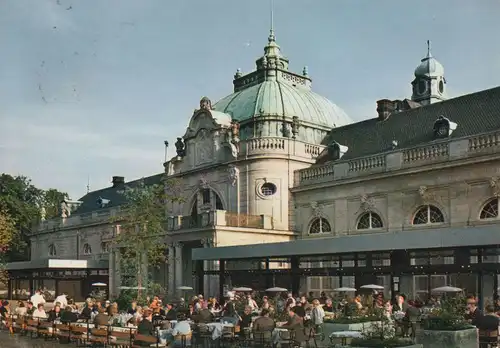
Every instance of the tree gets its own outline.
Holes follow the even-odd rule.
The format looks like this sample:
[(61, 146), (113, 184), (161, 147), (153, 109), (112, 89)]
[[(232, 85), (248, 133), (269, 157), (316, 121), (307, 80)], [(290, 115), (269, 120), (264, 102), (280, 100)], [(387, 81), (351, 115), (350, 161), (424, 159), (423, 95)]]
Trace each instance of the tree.
[(16, 228), (14, 220), (11, 217), (6, 211), (0, 209), (0, 283), (5, 284), (7, 279), (7, 275), (5, 271), (5, 257), (7, 252), (10, 247), (13, 237), (16, 232)]
[(29, 236), (37, 226), (41, 217), (42, 206), (46, 211), (46, 217), (51, 218), (57, 216), (59, 207), (62, 200), (69, 197), (67, 193), (60, 192), (55, 189), (50, 189), (46, 191), (40, 189), (31, 184), (31, 180), (24, 176), (13, 176), (4, 173), (0, 175), (0, 210), (8, 212), (15, 225), (15, 231), (12, 236), (11, 244), (5, 256), (7, 262), (18, 261), (22, 261), (29, 258)]
[(35, 187), (28, 178), (21, 176), (13, 176), (3, 173), (0, 177), (0, 211), (8, 212), (15, 225), (15, 231), (12, 237), (11, 245), (6, 254), (6, 261), (19, 261), (27, 259), (29, 252), (28, 246), (29, 244), (29, 235), (40, 218), (40, 208), (43, 201), (43, 191)]
[(141, 180), (136, 186), (127, 186), (122, 193), (125, 197), (125, 204), (120, 207), (120, 212), (113, 222), (120, 226), (114, 241), (116, 247), (120, 249), (121, 261), (120, 267), (123, 286), (139, 287), (138, 298), (141, 298), (141, 288), (156, 286), (151, 284), (148, 267), (158, 267), (160, 263), (165, 261), (165, 251), (164, 230), (167, 202), (181, 201), (178, 195), (172, 195), (173, 190), (167, 190), (167, 187), (172, 187), (176, 184), (172, 181), (154, 185), (146, 185)]
[(45, 191), (43, 197), (43, 206), (45, 210), (45, 219), (49, 219), (61, 216), (60, 206), (62, 201), (69, 199), (69, 195), (65, 192), (61, 192), (56, 189), (51, 188)]

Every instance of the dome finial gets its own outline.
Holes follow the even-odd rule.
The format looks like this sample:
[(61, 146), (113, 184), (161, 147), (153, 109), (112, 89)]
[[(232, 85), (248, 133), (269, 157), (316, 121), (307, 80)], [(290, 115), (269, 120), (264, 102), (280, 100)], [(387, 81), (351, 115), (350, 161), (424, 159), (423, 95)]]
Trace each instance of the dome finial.
[(432, 57), (431, 50), (431, 41), (429, 40), (427, 40), (427, 58), (431, 58)]
[(268, 39), (269, 43), (274, 42), (275, 42), (274, 23), (274, 0), (270, 0), (270, 33)]

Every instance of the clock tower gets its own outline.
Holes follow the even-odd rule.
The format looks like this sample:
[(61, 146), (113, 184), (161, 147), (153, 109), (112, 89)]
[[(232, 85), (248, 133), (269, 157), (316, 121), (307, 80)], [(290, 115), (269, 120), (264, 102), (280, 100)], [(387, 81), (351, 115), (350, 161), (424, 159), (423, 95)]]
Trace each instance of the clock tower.
[(430, 41), (427, 41), (428, 48), (426, 57), (422, 59), (420, 64), (414, 71), (415, 78), (412, 82), (412, 100), (421, 104), (422, 105), (427, 105), (447, 99), (446, 86), (446, 80), (444, 76), (444, 67), (431, 55), (431, 45)]

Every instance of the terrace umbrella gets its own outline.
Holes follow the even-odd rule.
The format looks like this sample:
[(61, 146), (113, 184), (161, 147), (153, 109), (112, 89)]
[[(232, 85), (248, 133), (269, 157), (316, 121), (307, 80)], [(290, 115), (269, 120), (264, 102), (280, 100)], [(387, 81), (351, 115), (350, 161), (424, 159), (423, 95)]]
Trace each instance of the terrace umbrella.
[(96, 282), (98, 283), (93, 283), (92, 286), (97, 287), (106, 287), (107, 285), (107, 284), (100, 282)]
[(234, 290), (232, 291), (237, 292), (249, 292), (253, 291), (253, 289), (248, 287), (237, 287), (232, 289)]
[(442, 286), (444, 287), (440, 287), (432, 289), (431, 292), (451, 293), (455, 293), (462, 292), (463, 290), (463, 289), (455, 287), (449, 286)]
[(122, 290), (144, 290), (147, 288), (140, 286), (142, 287), (137, 286), (137, 287), (124, 286), (120, 286), (119, 289)]
[(384, 290), (384, 287), (379, 285), (371, 284), (367, 285), (364, 285), (359, 288), (364, 289), (380, 290)]
[(277, 287), (271, 287), (273, 288), (269, 288), (264, 291), (268, 292), (285, 292), (289, 291), (285, 288)]
[(189, 291), (193, 290), (193, 288), (189, 286), (180, 286), (176, 288), (181, 291), (182, 291), (183, 294), (183, 298), (186, 298), (186, 292)]
[(339, 288), (333, 289), (333, 291), (340, 292), (355, 292), (358, 290), (354, 288), (345, 287), (341, 287)]

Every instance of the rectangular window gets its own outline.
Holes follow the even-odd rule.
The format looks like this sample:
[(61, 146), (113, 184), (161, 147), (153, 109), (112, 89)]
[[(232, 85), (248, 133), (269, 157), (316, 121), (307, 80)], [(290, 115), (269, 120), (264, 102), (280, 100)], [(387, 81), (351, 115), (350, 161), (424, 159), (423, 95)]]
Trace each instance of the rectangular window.
[(202, 192), (202, 198), (203, 204), (210, 204), (211, 200), (211, 193), (210, 189), (203, 189)]

